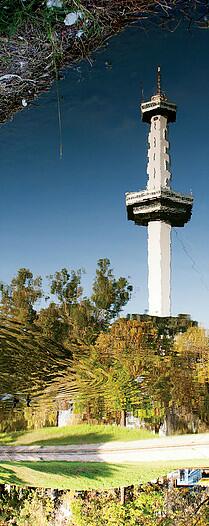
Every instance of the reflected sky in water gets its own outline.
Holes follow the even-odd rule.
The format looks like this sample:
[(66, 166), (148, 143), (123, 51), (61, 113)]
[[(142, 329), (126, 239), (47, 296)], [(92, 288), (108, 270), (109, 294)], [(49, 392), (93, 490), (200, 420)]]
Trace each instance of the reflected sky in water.
[(176, 190), (186, 192), (192, 191), (195, 198), (192, 220), (184, 229), (178, 229), (178, 235), (186, 245), (186, 253), (177, 236), (173, 234), (173, 313), (186, 312), (209, 327), (208, 308), (208, 279), (209, 257), (208, 202), (209, 180), (207, 175), (209, 162), (208, 138), (209, 132), (209, 70), (206, 66), (208, 62), (209, 31), (194, 30), (188, 31), (181, 26), (173, 33), (153, 29), (145, 31), (133, 26), (110, 40), (108, 46), (94, 54), (92, 62), (84, 61), (65, 71), (59, 86), (61, 103), (64, 156), (59, 160), (59, 135), (57, 113), (56, 86), (37, 100), (32, 107), (23, 111), (1, 129), (0, 151), (2, 180), (1, 187), (0, 233), (1, 243), (1, 279), (8, 283), (18, 267), (29, 267), (36, 274), (46, 275), (66, 266), (86, 268), (85, 285), (88, 294), (97, 259), (108, 256), (118, 275), (130, 276), (135, 288), (132, 300), (127, 308), (128, 312), (143, 312), (147, 306), (147, 252), (146, 229), (137, 229), (127, 221), (124, 196), (125, 192), (144, 188), (146, 182), (147, 126), (140, 121), (139, 104), (142, 83), (146, 99), (155, 91), (155, 73), (157, 65), (161, 63), (163, 85), (168, 95), (178, 106), (177, 122), (170, 127), (173, 185)]

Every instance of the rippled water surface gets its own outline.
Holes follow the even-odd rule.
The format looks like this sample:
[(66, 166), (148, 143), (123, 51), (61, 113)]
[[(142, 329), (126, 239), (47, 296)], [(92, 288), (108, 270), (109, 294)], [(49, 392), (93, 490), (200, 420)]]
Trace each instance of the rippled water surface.
[(65, 350), (60, 346), (44, 337), (39, 331), (34, 328), (24, 328), (19, 322), (1, 317), (0, 322), (0, 408), (17, 410), (25, 406), (34, 406), (44, 396), (46, 404), (50, 404), (56, 400), (61, 400), (67, 396), (69, 398), (73, 383), (73, 375), (71, 369), (71, 355), (69, 351)]

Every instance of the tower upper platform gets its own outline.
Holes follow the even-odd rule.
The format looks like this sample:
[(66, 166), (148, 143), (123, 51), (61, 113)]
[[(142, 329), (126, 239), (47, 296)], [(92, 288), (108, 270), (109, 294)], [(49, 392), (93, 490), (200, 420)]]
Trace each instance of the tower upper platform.
[(166, 95), (162, 92), (161, 87), (161, 76), (160, 67), (158, 67), (157, 74), (157, 93), (153, 96), (152, 96), (150, 100), (141, 104), (141, 111), (142, 121), (145, 122), (150, 123), (152, 117), (157, 115), (161, 115), (167, 118), (167, 122), (175, 122), (176, 118), (176, 114), (177, 108), (176, 104), (169, 101)]
[(156, 191), (151, 191), (147, 190), (136, 192), (130, 192), (126, 193), (126, 203), (128, 219), (134, 221), (136, 225), (147, 226), (150, 221), (163, 221), (168, 223), (173, 227), (182, 227), (190, 220), (192, 211), (193, 199), (192, 195), (185, 195), (167, 188), (162, 188)]

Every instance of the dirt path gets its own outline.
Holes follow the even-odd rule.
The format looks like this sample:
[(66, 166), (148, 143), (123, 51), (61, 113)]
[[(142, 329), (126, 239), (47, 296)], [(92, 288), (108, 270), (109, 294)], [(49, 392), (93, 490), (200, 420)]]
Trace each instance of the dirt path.
[(72, 445), (68, 446), (0, 446), (0, 461), (31, 460), (49, 460), (82, 461), (120, 463), (133, 462), (187, 460), (198, 459), (205, 460), (205, 465), (209, 465), (209, 434), (191, 435), (186, 435), (128, 442), (109, 442), (101, 444)]

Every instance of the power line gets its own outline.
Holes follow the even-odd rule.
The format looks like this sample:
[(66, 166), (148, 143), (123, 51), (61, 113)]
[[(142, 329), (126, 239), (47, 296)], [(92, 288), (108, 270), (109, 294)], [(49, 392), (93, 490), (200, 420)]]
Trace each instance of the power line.
[(207, 283), (203, 274), (197, 265), (193, 257), (188, 250), (176, 229), (177, 228), (173, 228), (173, 229), (180, 244), (184, 252), (190, 261), (191, 261), (193, 270), (200, 276), (200, 280), (204, 288), (209, 292), (209, 287)]

